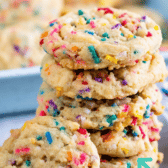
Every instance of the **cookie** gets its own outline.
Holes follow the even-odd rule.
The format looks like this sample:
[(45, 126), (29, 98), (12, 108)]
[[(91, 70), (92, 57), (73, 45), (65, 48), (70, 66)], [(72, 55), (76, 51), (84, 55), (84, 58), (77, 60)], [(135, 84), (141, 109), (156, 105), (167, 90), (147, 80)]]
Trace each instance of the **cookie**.
[(53, 167), (58, 168), (71, 168), (69, 167), (80, 168), (86, 167), (91, 168), (99, 168), (100, 164), (99, 156), (96, 148), (90, 139), (89, 135), (85, 129), (81, 129), (77, 123), (66, 120), (62, 118), (44, 117), (38, 117), (25, 123), (21, 129), (11, 131), (11, 136), (4, 144), (0, 152), (0, 167), (6, 168), (29, 167), (39, 168), (42, 167), (49, 168)]
[(153, 143), (152, 144), (152, 149), (148, 151), (143, 152), (135, 156), (134, 156), (127, 158), (118, 158), (120, 159), (112, 158), (110, 157), (105, 155), (101, 156), (101, 163), (100, 168), (137, 168), (137, 162), (138, 158), (150, 158), (148, 157), (152, 158), (152, 161), (151, 162), (147, 162), (147, 164), (148, 164), (150, 168), (153, 168), (155, 166), (159, 166), (157, 165), (158, 155), (161, 153), (158, 153), (158, 144), (159, 143), (155, 142)]
[(160, 138), (160, 132), (162, 128), (162, 123), (158, 121), (156, 116), (154, 114), (150, 119), (146, 119), (142, 124), (143, 125), (134, 126), (130, 126), (126, 127), (123, 131), (114, 131), (110, 130), (98, 131), (96, 133), (92, 133), (93, 132), (95, 132), (95, 130), (91, 130), (91, 140), (96, 146), (98, 150), (98, 153), (102, 155), (108, 155), (114, 157), (128, 157), (136, 155), (151, 148), (151, 144), (150, 143), (154, 141), (158, 141)]
[(53, 18), (58, 17), (62, 9), (63, 5), (63, 1), (61, 0), (52, 0), (48, 1), (44, 0), (4, 0), (6, 1), (1, 0), (0, 3), (0, 17), (1, 15), (0, 22), (0, 29), (4, 29), (7, 25), (8, 26), (12, 24), (18, 23), (21, 21), (23, 21), (31, 19), (31, 20), (36, 19), (42, 20), (44, 22), (48, 23), (48, 20), (55, 19)]
[(46, 53), (40, 48), (38, 43), (41, 33), (44, 29), (46, 25), (42, 21), (34, 20), (30, 20), (32, 21), (19, 22), (21, 23), (11, 26), (8, 27), (2, 31), (0, 31), (0, 37), (1, 35), (0, 42), (0, 51), (1, 49), (0, 58), (0, 70), (5, 69), (19, 68), (30, 67), (36, 65), (40, 65), (43, 57)]
[(143, 16), (123, 10), (119, 10), (114, 8), (96, 8), (89, 10), (81, 10), (74, 12), (68, 14), (53, 21), (53, 24), (48, 27), (41, 37), (40, 43), (44, 50), (55, 58), (63, 67), (67, 67), (70, 69), (98, 69), (109, 68), (110, 70), (121, 67), (134, 65), (141, 60), (146, 61), (148, 58), (146, 54), (154, 54), (159, 48), (161, 44), (162, 38), (160, 27), (151, 19), (147, 16)]
[(140, 92), (146, 87), (151, 84), (163, 81), (167, 76), (168, 72), (167, 72), (163, 57), (157, 53), (153, 55), (149, 55), (153, 58), (147, 61), (140, 61), (134, 66), (112, 70), (105, 69), (97, 70), (88, 70), (86, 71), (82, 70), (78, 70), (74, 71), (67, 68), (63, 68), (60, 64), (56, 62), (52, 56), (48, 55), (45, 56), (42, 62), (41, 75), (44, 81), (45, 81), (54, 88), (60, 90), (61, 95), (73, 98), (77, 97), (81, 97), (85, 99), (87, 98), (91, 99), (91, 98), (99, 100), (102, 99), (108, 99), (123, 98), (127, 96), (136, 94), (138, 91)]
[(122, 99), (106, 100), (95, 100), (97, 99), (89, 100), (84, 100), (80, 98), (72, 99), (65, 96), (57, 97), (59, 92), (52, 88), (47, 84), (44, 81), (38, 93), (37, 101), (38, 99), (39, 106), (36, 112), (36, 116), (43, 116), (47, 115), (54, 116), (60, 116), (72, 121), (78, 122), (82, 128), (89, 129), (94, 129), (101, 130), (109, 128), (110, 129), (121, 130), (132, 123), (138, 123), (138, 124), (143, 122), (145, 118), (149, 118), (150, 114), (154, 112), (157, 116), (163, 113), (164, 108), (161, 104), (162, 96), (155, 84), (146, 89), (142, 93), (138, 93), (138, 94), (131, 97), (127, 97)]

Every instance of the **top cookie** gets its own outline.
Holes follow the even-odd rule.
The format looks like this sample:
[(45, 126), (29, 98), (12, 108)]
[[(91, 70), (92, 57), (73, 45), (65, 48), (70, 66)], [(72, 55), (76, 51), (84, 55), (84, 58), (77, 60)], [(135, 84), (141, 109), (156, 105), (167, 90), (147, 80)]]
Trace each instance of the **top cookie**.
[(147, 16), (143, 16), (123, 10), (119, 10), (114, 8), (95, 8), (90, 10), (79, 10), (75, 12), (70, 13), (51, 22), (48, 29), (42, 34), (40, 43), (46, 52), (53, 56), (63, 67), (67, 67), (71, 69), (98, 69), (107, 68), (107, 67), (111, 70), (115, 68), (119, 68), (125, 66), (135, 65), (138, 60), (146, 60), (145, 55), (146, 53), (152, 54), (156, 52), (159, 48), (161, 44), (162, 38), (160, 27), (151, 19)]
[(11, 137), (5, 142), (0, 151), (0, 168), (24, 168), (28, 167), (37, 168), (82, 168), (99, 168), (100, 163), (99, 158), (96, 147), (94, 145), (91, 141), (89, 135), (85, 129), (81, 129), (77, 123), (66, 120), (62, 118), (44, 117), (38, 117), (25, 123), (21, 129), (11, 131)]

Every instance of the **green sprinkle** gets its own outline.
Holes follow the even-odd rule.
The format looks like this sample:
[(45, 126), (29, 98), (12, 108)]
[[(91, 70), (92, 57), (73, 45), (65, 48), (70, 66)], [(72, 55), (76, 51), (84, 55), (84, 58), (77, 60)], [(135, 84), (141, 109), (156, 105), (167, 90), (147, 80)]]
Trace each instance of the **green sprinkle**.
[(134, 35), (135, 40), (136, 38), (136, 36)]
[(84, 13), (82, 10), (78, 10), (78, 14), (79, 16), (84, 14)]
[(110, 38), (109, 37), (109, 36), (107, 32), (105, 32), (105, 33), (101, 35), (104, 37)]
[(101, 41), (106, 41), (106, 38), (102, 38)]
[(64, 127), (60, 127), (60, 131), (65, 131), (66, 128)]
[(136, 50), (135, 49), (134, 54), (138, 54), (138, 51)]
[(60, 125), (59, 124), (59, 123), (56, 119), (55, 122), (56, 126)]
[(115, 115), (107, 115), (106, 118), (106, 120), (109, 124), (109, 126), (113, 126), (113, 120), (114, 122), (117, 118), (117, 116)]
[(143, 61), (141, 62), (146, 63), (146, 61)]
[(129, 161), (127, 164), (127, 168), (131, 168), (131, 163)]
[(25, 161), (27, 167), (29, 167), (31, 164), (32, 163), (28, 160)]
[(100, 60), (95, 50), (94, 46), (89, 46), (88, 48), (91, 54), (92, 54), (92, 58), (93, 58), (95, 64), (101, 63), (100, 62)]
[(127, 130), (125, 129), (122, 131), (126, 134), (127, 134)]
[(105, 127), (103, 126), (99, 128), (101, 130)]
[(86, 24), (90, 24), (91, 19), (88, 19), (86, 22)]
[(124, 36), (123, 32), (122, 34), (121, 32), (121, 36)]
[(63, 54), (66, 54), (66, 51), (64, 49)]
[(38, 135), (36, 138), (38, 141), (41, 140), (42, 140), (42, 136)]

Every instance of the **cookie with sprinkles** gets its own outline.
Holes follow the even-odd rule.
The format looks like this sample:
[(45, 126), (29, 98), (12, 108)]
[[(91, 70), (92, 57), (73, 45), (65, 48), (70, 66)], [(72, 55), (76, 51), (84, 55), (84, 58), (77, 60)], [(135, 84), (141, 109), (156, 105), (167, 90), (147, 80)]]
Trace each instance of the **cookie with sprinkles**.
[(47, 83), (43, 82), (42, 86), (40, 88), (37, 99), (39, 104), (39, 106), (36, 112), (36, 116), (45, 116), (47, 115), (57, 117), (61, 116), (62, 117), (72, 121), (78, 122), (82, 128), (88, 129), (105, 130), (103, 129), (119, 130), (123, 130), (124, 128), (132, 123), (135, 125), (142, 123), (146, 118), (149, 118), (152, 113), (159, 115), (163, 113), (164, 108), (161, 103), (162, 96), (155, 84), (145, 89), (142, 93), (138, 93), (138, 94), (131, 97), (128, 97), (121, 99), (105, 100), (107, 99), (99, 100), (94, 99), (90, 100), (84, 100), (80, 98), (72, 99), (65, 96), (60, 96), (60, 92), (50, 87)]
[(31, 19), (31, 20), (36, 19), (42, 20), (44, 22), (48, 22), (48, 20), (54, 19), (54, 18), (59, 16), (63, 6), (63, 1), (61, 0), (52, 0), (48, 1), (44, 0), (4, 0), (6, 1), (1, 0), (0, 3), (0, 17), (1, 15), (0, 22), (0, 30), (5, 28), (7, 26), (18, 23), (21, 21), (23, 21)]
[(79, 10), (68, 14), (57, 19), (56, 20), (54, 25), (48, 27), (41, 37), (41, 41), (44, 41), (41, 45), (45, 51), (54, 57), (63, 67), (67, 67), (70, 69), (99, 69), (108, 68), (111, 70), (115, 68), (121, 68), (119, 67), (129, 66), (137, 64), (137, 61), (145, 61), (146, 54), (154, 54), (159, 48), (161, 44), (162, 38), (160, 27), (150, 18), (146, 16), (141, 16), (137, 14), (126, 11), (113, 8), (95, 8), (88, 10)]
[(140, 153), (150, 149), (152, 148), (151, 143), (151, 142), (158, 141), (160, 138), (160, 132), (162, 128), (163, 124), (162, 123), (158, 121), (157, 117), (153, 114), (150, 118), (143, 121), (141, 125), (137, 125), (135, 126), (131, 125), (127, 127), (122, 131), (118, 131), (106, 130), (100, 131), (90, 130), (91, 134), (91, 138), (92, 142), (96, 145), (99, 154), (104, 155), (108, 155), (114, 157), (127, 157), (134, 156)]
[(86, 130), (79, 127), (78, 123), (62, 119), (64, 118), (44, 117), (38, 117), (26, 122), (22, 128), (15, 130), (11, 130), (11, 135), (9, 139), (5, 141), (1, 149), (0, 154), (0, 167), (7, 168), (16, 168), (20, 167), (22, 168), (29, 167), (38, 168), (42, 167), (49, 168), (100, 168), (100, 160), (95, 145), (91, 141), (88, 133)]
[[(62, 67), (52, 56), (47, 54), (44, 58), (42, 62), (41, 73), (43, 80), (47, 82), (51, 86), (59, 91), (61, 95), (73, 98), (80, 98), (88, 100), (92, 99), (96, 99), (98, 100), (103, 99), (107, 99), (124, 98), (124, 97), (136, 94), (144, 89), (151, 84), (163, 81), (167, 77), (168, 73), (166, 67), (163, 57), (157, 53), (153, 55), (148, 55), (148, 60), (144, 61), (140, 61), (134, 66), (130, 66), (114, 70), (103, 69), (99, 70), (71, 70), (67, 68)], [(92, 47), (91, 46), (90, 51), (94, 51)]]
[(0, 37), (1, 35), (0, 42), (0, 51), (1, 49), (0, 58), (0, 70), (5, 69), (22, 68), (27, 67), (31, 67), (36, 65), (40, 65), (43, 57), (46, 53), (40, 48), (38, 43), (41, 33), (44, 29), (46, 25), (43, 21), (33, 20), (30, 21), (27, 21), (21, 22), (18, 24), (13, 25), (8, 27), (2, 31), (0, 31)]
[(102, 155), (101, 158), (101, 163), (100, 168), (136, 168), (138, 167), (137, 162), (138, 158), (150, 158), (148, 157), (152, 158), (152, 160), (151, 162), (147, 162), (148, 166), (151, 168), (156, 168), (160, 165), (158, 163), (160, 156), (163, 154), (158, 152), (158, 144), (157, 142), (153, 142), (152, 144), (152, 148), (150, 150), (146, 151), (143, 152), (135, 156), (134, 156), (127, 158), (113, 158), (109, 156), (105, 155)]

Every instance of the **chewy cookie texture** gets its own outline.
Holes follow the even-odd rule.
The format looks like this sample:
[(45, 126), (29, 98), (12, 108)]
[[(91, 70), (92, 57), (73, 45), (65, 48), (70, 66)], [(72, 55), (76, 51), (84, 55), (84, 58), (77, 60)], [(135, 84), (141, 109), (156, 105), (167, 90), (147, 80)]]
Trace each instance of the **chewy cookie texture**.
[(60, 168), (65, 168), (69, 167), (80, 168), (87, 167), (94, 168), (98, 168), (100, 163), (99, 158), (96, 147), (94, 145), (91, 141), (89, 135), (85, 129), (81, 129), (77, 123), (65, 120), (63, 118), (43, 117), (38, 117), (32, 120), (27, 121), (21, 129), (11, 131), (11, 136), (4, 144), (0, 151), (0, 167), (3, 168), (32, 167), (37, 168), (44, 167), (49, 168), (53, 167)]
[(93, 8), (86, 10), (80, 10), (69, 13), (49, 23), (49, 27), (41, 36), (40, 45), (47, 53), (42, 62), (41, 70), (41, 74), (43, 81), (37, 98), (39, 105), (37, 109), (35, 119), (29, 121), (20, 129), (11, 131), (11, 136), (0, 149), (0, 168), (24, 167), (71, 168), (137, 168), (137, 159), (150, 157), (154, 160), (148, 164), (152, 168), (158, 168), (163, 159), (163, 154), (158, 152), (158, 141), (160, 138), (160, 132), (162, 128), (162, 123), (158, 121), (157, 116), (164, 112), (164, 108), (161, 103), (162, 97), (160, 92), (155, 83), (161, 82), (167, 77), (168, 73), (163, 58), (158, 51), (162, 40), (160, 28), (153, 20), (146, 16), (141, 16), (124, 10), (120, 10), (112, 8)]

